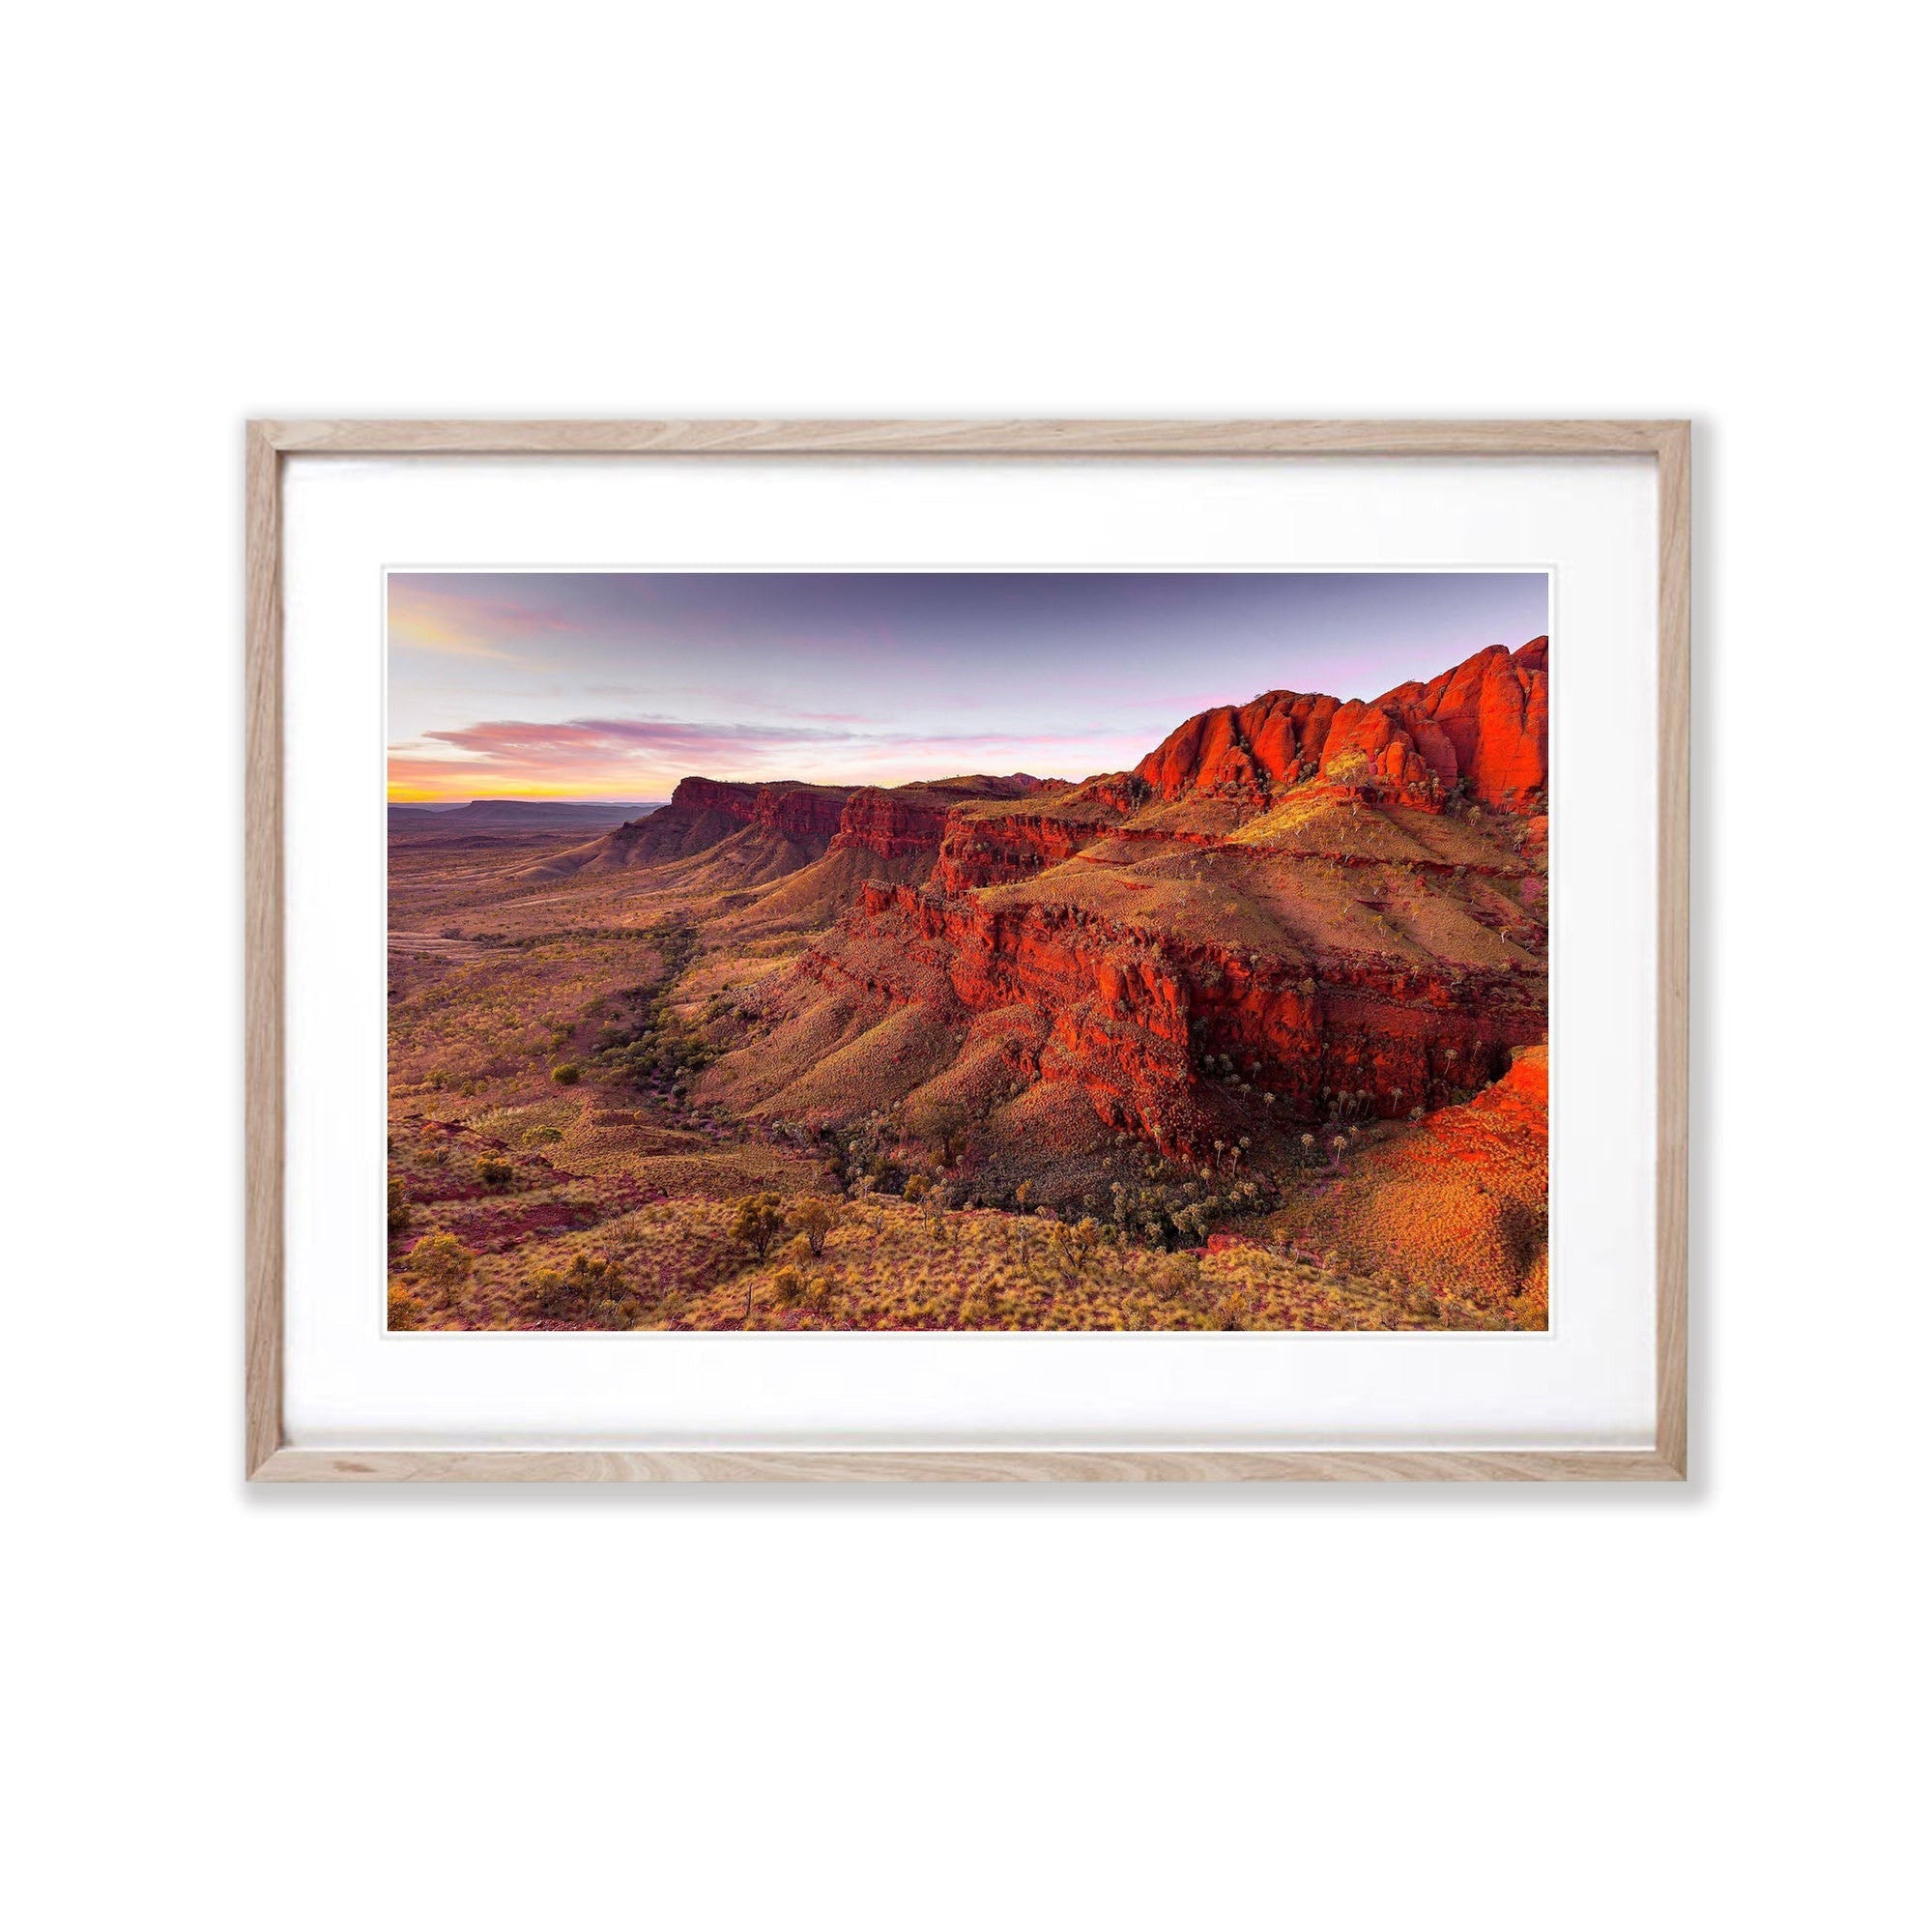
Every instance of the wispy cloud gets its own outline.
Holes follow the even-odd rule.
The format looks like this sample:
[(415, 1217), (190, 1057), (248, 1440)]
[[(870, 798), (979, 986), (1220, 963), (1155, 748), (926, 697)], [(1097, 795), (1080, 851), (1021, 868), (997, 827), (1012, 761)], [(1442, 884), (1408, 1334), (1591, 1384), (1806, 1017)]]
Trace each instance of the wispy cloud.
[(389, 775), (392, 791), (464, 797), (480, 791), (590, 795), (659, 795), (686, 774), (753, 778), (797, 777), (824, 782), (894, 783), (951, 774), (968, 768), (1054, 770), (1077, 777), (1128, 763), (1151, 742), (1146, 734), (862, 731), (817, 726), (682, 719), (647, 715), (553, 721), (495, 720), (425, 733), (390, 747)]
[(846, 741), (851, 734), (820, 728), (691, 721), (644, 716), (610, 719), (590, 718), (549, 723), (505, 720), (485, 722), (458, 729), (424, 733), (422, 737), (480, 759), (507, 763), (554, 761), (626, 753), (642, 758), (708, 758), (733, 760), (759, 755), (780, 746)]

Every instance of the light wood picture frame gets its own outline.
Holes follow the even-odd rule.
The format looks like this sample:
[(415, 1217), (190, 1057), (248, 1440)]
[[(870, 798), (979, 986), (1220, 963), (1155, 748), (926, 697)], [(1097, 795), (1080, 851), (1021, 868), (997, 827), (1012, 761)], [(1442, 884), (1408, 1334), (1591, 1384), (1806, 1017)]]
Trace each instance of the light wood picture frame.
[[(1408, 421), (508, 420), (253, 420), (246, 425), (245, 511), (246, 833), (246, 1161), (245, 1475), (262, 1483), (667, 1481), (785, 1482), (1333, 1481), (1683, 1481), (1687, 1469), (1690, 425), (1683, 420)], [(284, 1102), (282, 460), (312, 456), (692, 456), (1106, 458), (1368, 456), (1482, 458), (1638, 456), (1657, 464), (1658, 582), (1656, 1442), (1644, 1449), (1325, 1451), (1312, 1450), (825, 1450), (635, 1452), (530, 1447), (449, 1450), (291, 1447), (283, 1429), (284, 1238)]]

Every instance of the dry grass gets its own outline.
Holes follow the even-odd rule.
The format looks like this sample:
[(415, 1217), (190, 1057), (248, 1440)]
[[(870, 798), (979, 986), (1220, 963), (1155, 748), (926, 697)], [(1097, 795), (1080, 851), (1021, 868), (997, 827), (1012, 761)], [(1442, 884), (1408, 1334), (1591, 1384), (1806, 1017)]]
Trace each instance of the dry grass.
[[(404, 1253), (395, 1274), (409, 1326), (454, 1328), (598, 1326), (647, 1330), (1139, 1331), (1499, 1329), (1524, 1325), (1507, 1309), (1449, 1286), (1420, 1291), (1391, 1280), (1294, 1258), (1252, 1242), (1215, 1242), (1208, 1252), (1168, 1254), (1109, 1241), (1095, 1229), (990, 1210), (930, 1212), (896, 1199), (845, 1208), (815, 1257), (801, 1232), (759, 1259), (732, 1238), (733, 1208), (723, 1201), (686, 1197), (617, 1216), (591, 1232), (529, 1243), (514, 1254), (480, 1254), (460, 1280), (417, 1279)], [(541, 1279), (564, 1280), (578, 1258), (599, 1266), (600, 1302), (591, 1320), (566, 1298), (560, 1313), (542, 1313)]]

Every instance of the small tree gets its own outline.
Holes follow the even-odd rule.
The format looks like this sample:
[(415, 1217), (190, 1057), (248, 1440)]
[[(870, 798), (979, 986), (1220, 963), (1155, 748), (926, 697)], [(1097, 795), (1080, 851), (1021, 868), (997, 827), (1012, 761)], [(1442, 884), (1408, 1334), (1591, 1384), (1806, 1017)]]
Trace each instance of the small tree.
[(1199, 1290), (1201, 1277), (1198, 1261), (1192, 1254), (1183, 1253), (1169, 1256), (1161, 1263), (1155, 1277), (1157, 1291), (1167, 1297), (1191, 1298)]
[(952, 1167), (963, 1148), (968, 1123), (965, 1110), (952, 1102), (935, 1099), (923, 1100), (911, 1110), (908, 1125), (921, 1139), (937, 1144), (940, 1167)]
[(804, 1236), (811, 1254), (815, 1258), (822, 1255), (827, 1236), (838, 1224), (840, 1217), (831, 1204), (817, 1197), (808, 1197), (793, 1209), (791, 1224), (793, 1229)]
[(1092, 1216), (1084, 1216), (1068, 1230), (1069, 1242), (1076, 1269), (1084, 1269), (1103, 1243), (1103, 1232), (1097, 1221)]
[(452, 1286), (468, 1277), (475, 1258), (456, 1237), (446, 1231), (423, 1235), (412, 1247), (405, 1260), (405, 1271), (423, 1281), (441, 1286)]
[(765, 1256), (774, 1241), (786, 1230), (786, 1218), (782, 1200), (776, 1193), (766, 1192), (744, 1197), (738, 1204), (731, 1231), (732, 1240), (752, 1250), (760, 1260)]
[(621, 1304), (625, 1290), (622, 1267), (605, 1256), (574, 1253), (565, 1271), (539, 1270), (525, 1288), (521, 1298), (523, 1313), (534, 1319), (554, 1321), (576, 1327), (627, 1325)]

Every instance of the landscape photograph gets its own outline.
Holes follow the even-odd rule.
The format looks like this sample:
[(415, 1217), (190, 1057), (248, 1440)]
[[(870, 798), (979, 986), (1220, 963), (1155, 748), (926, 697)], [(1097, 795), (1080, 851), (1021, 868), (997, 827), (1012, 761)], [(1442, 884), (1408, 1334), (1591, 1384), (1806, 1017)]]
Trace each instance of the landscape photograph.
[(390, 571), (388, 598), (388, 1316), (391, 1331), (1544, 1331), (1548, 1326), (1549, 581), (1539, 571)]

